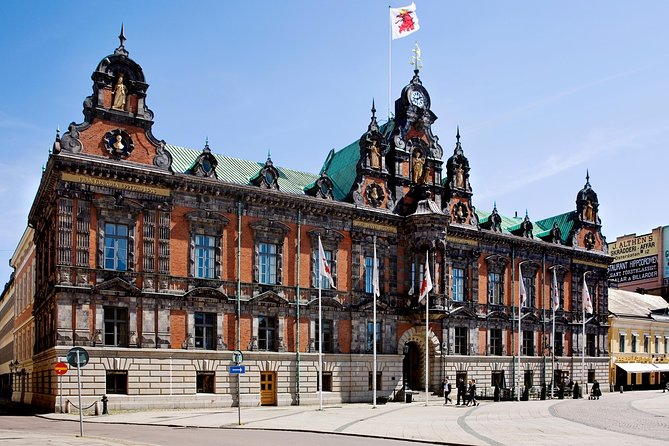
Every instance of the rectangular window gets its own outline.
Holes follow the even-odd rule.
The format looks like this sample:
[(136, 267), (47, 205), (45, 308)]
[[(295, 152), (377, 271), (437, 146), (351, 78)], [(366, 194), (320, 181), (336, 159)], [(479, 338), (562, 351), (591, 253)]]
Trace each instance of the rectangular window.
[(535, 282), (533, 277), (529, 277), (523, 276), (522, 280), (527, 294), (527, 298), (524, 304), (524, 307), (533, 308), (535, 305)]
[(555, 335), (555, 340), (554, 344), (555, 350), (555, 356), (564, 356), (564, 352), (563, 335), (561, 332), (556, 332)]
[(455, 330), (455, 344), (454, 353), (460, 355), (468, 355), (468, 327), (455, 327), (454, 332)]
[(128, 346), (128, 309), (123, 307), (104, 307), (103, 313), (104, 315), (104, 344), (110, 346)]
[(200, 278), (211, 279), (216, 277), (215, 272), (215, 237), (197, 234), (195, 237), (195, 277)]
[(490, 347), (489, 345), (491, 355), (502, 356), (503, 352), (502, 339), (502, 329), (490, 329)]
[(196, 393), (215, 393), (215, 372), (209, 371), (197, 371), (196, 374)]
[(494, 304), (503, 304), (503, 292), (502, 275), (499, 273), (492, 272), (488, 274), (488, 295), (489, 303)]
[(125, 271), (127, 270), (129, 232), (127, 225), (119, 224), (105, 223), (104, 246), (104, 269), (110, 270)]
[(106, 394), (127, 394), (128, 371), (119, 370), (106, 370)]
[(595, 379), (595, 370), (593, 369), (588, 369), (587, 374), (587, 382), (589, 383), (593, 383)]
[(655, 339), (654, 353), (657, 354), (659, 354), (660, 348), (660, 338), (656, 336)]
[(531, 370), (525, 370), (524, 373), (524, 387), (529, 388), (533, 386), (533, 371)]
[(650, 339), (648, 335), (647, 335), (645, 336), (644, 337), (644, 353), (649, 353), (649, 343)]
[(462, 302), (464, 299), (464, 269), (460, 268), (452, 268), (452, 278), (453, 282), (452, 287), (452, 297), (454, 301)]
[[(314, 252), (315, 266), (315, 276), (317, 281), (320, 277), (321, 283), (321, 289), (329, 289), (331, 286), (329, 281), (327, 277), (321, 276), (320, 269), (319, 253), (317, 248)], [(336, 275), (336, 264), (332, 261), (333, 257), (333, 252), (325, 249), (324, 254), (327, 261), (330, 272), (334, 282)], [(316, 288), (319, 284), (316, 282)]]
[(596, 343), (596, 335), (594, 334), (587, 334), (586, 339), (586, 355), (591, 356), (597, 356)]
[(669, 354), (669, 337), (665, 337), (664, 340), (664, 354)]
[(195, 348), (202, 349), (215, 349), (216, 345), (216, 315), (212, 313), (195, 312), (194, 317), (194, 328), (195, 332), (194, 343)]
[(365, 293), (372, 294), (373, 292), (373, 257), (367, 256), (365, 259)]
[(491, 384), (492, 388), (497, 386), (501, 388), (505, 388), (506, 387), (505, 383), (504, 370), (493, 370), (491, 376)]
[(631, 347), (631, 351), (632, 353), (636, 353), (637, 351), (637, 335), (633, 334), (632, 337)]
[(619, 337), (619, 352), (624, 353), (625, 351), (625, 336), (624, 334), (620, 334)]
[[(367, 327), (367, 351), (372, 353), (373, 349), (373, 322), (368, 320)], [(376, 344), (377, 354), (382, 352), (381, 345), (382, 347), (381, 338), (381, 322), (377, 320), (376, 327), (376, 333), (377, 337), (376, 340)]]
[[(332, 372), (325, 372), (325, 370), (322, 374), (323, 391), (326, 392), (331, 392), (332, 390)], [(318, 380), (317, 381), (317, 388), (318, 392), (320, 390)]]
[[(333, 320), (328, 320), (322, 319), (323, 327), (323, 331), (322, 336), (323, 342), (322, 353), (334, 353), (333, 342), (333, 329), (332, 331), (333, 324)], [(319, 324), (317, 319), (315, 323), (316, 332), (315, 345), (316, 350), (318, 351), (320, 337), (319, 334)]]
[(277, 245), (266, 243), (259, 243), (259, 283), (273, 285), (277, 283)]
[[(381, 391), (382, 387), (382, 372), (377, 370), (376, 375), (376, 389)], [(371, 370), (369, 373), (368, 371), (368, 390), (373, 390), (372, 374)]]
[(276, 347), (276, 320), (274, 317), (262, 316), (258, 316), (258, 346), (259, 350), (271, 351), (275, 351)]
[(411, 284), (409, 292), (410, 295), (413, 295), (418, 291), (415, 286), (416, 278), (415, 273), (416, 275), (416, 266), (415, 262), (412, 262), (410, 266), (411, 274)]
[(522, 348), (522, 352), (524, 356), (535, 356), (534, 341), (534, 332), (531, 330), (523, 330)]

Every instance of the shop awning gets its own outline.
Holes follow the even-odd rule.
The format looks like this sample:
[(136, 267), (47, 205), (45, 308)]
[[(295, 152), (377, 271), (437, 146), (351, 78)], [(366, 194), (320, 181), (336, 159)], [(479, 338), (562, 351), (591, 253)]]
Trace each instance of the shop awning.
[(617, 363), (616, 365), (622, 369), (629, 373), (649, 373), (656, 372), (660, 371), (653, 364), (641, 363)]
[(665, 372), (669, 372), (669, 363), (657, 363), (653, 365), (658, 369), (657, 371)]

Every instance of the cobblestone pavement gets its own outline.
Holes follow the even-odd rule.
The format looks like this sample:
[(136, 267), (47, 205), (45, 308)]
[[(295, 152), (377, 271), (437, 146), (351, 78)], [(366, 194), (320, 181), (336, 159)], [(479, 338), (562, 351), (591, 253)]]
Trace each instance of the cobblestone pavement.
[[(645, 446), (666, 445), (669, 440), (669, 395), (656, 391), (605, 394), (600, 400), (556, 400), (494, 403), (486, 400), (476, 407), (443, 406), (440, 399), (432, 398), (427, 406), (424, 401), (415, 401), (411, 404), (391, 403), (373, 408), (368, 404), (345, 404), (325, 407), (323, 411), (311, 406), (265, 407), (241, 408), (242, 425), (238, 424), (238, 408), (114, 413), (100, 417), (86, 417), (86, 423), (122, 424), (173, 427), (229, 429), (237, 431), (251, 430), (331, 433), (367, 437), (399, 439), (436, 444), (489, 445), (560, 445), (618, 445), (641, 444)], [(51, 420), (77, 420), (77, 415), (59, 414), (41, 415)]]
[(577, 423), (597, 428), (649, 438), (669, 441), (669, 393), (663, 393), (655, 391), (652, 395), (647, 392), (628, 392), (624, 394), (604, 394), (600, 400), (572, 400), (555, 405), (550, 408), (551, 414), (557, 417)]

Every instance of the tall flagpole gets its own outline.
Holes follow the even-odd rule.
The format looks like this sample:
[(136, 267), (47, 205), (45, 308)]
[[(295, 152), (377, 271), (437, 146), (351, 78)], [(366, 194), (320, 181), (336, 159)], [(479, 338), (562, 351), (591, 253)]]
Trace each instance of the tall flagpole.
[(552, 325), (551, 348), (552, 357), (551, 372), (551, 398), (554, 398), (555, 378), (555, 326), (556, 310), (555, 299), (557, 298), (559, 303), (559, 291), (557, 287), (556, 271), (557, 270), (553, 269), (553, 279), (551, 285), (551, 289), (553, 289), (552, 297), (551, 301), (552, 313)]
[(377, 394), (377, 381), (376, 377), (377, 373), (377, 322), (376, 300), (378, 289), (378, 270), (376, 248), (376, 236), (374, 236), (374, 249), (372, 281), (373, 283), (373, 372), (372, 376), (373, 398), (373, 408), (376, 408)]
[[(585, 377), (585, 356), (586, 336), (585, 329), (586, 323), (585, 300), (587, 286), (586, 279), (587, 271), (583, 275), (582, 305), (582, 343), (581, 347), (582, 351), (581, 372), (581, 384), (579, 388), (582, 396), (585, 383), (584, 379)], [(589, 296), (589, 290), (588, 293)]]
[[(522, 342), (521, 319), (522, 311), (521, 313), (522, 302), (522, 298), (520, 291), (519, 294), (518, 317), (518, 339), (517, 372), (516, 370), (518, 390), (517, 395), (517, 401), (520, 401), (520, 394), (522, 388), (520, 378), (521, 380), (520, 366), (521, 368), (521, 348)], [(523, 280), (521, 268), (519, 263), (519, 281)]]
[(323, 271), (320, 271), (322, 268), (322, 257), (324, 254), (321, 250), (321, 240), (319, 235), (319, 273), (317, 278), (318, 284), (318, 317), (319, 329), (318, 331), (319, 347), (318, 351), (319, 359), (318, 384), (319, 388), (319, 410), (323, 412), (323, 397), (322, 374), (323, 370), (322, 349), (322, 310), (321, 301), (322, 283), (321, 285)]
[[(388, 108), (387, 112), (388, 116), (388, 121), (390, 121), (391, 111), (391, 101), (392, 93), (391, 89), (392, 89), (391, 85), (392, 71), (392, 23), (389, 19), (389, 34), (388, 57), (389, 62), (388, 67)], [(391, 6), (389, 5), (389, 17), (390, 19), (390, 12)]]
[[(426, 315), (425, 354), (425, 389), (426, 399), (425, 404), (427, 407), (429, 396), (428, 390), (429, 380), (429, 315), (429, 292), (428, 290), (425, 297)], [(429, 252), (430, 251), (426, 250), (426, 268), (429, 268)], [(423, 273), (426, 278), (429, 273), (429, 269)]]

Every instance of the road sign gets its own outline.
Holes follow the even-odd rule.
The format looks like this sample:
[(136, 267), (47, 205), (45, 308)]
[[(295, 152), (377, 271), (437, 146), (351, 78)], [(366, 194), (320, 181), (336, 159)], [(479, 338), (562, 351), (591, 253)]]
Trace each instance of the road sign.
[(235, 365), (240, 365), (243, 361), (243, 355), (241, 351), (237, 350), (236, 350), (233, 352), (232, 361)]
[(68, 365), (63, 362), (59, 362), (55, 364), (55, 371), (57, 375), (62, 375), (66, 374), (69, 369)]
[(84, 348), (80, 347), (74, 347), (68, 351), (67, 356), (67, 360), (70, 365), (75, 368), (83, 367), (87, 365), (89, 361), (89, 354)]
[(229, 373), (234, 374), (244, 374), (245, 372), (245, 366), (230, 366), (229, 369)]

